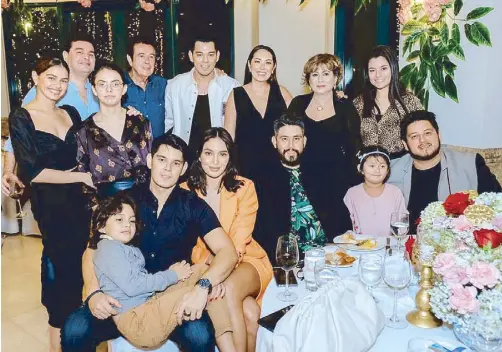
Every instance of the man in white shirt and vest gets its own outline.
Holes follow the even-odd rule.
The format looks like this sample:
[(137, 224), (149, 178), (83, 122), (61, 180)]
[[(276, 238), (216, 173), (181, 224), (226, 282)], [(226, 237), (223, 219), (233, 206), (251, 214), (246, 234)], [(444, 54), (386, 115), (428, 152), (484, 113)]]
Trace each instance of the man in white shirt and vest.
[(165, 128), (166, 132), (172, 130), (172, 133), (180, 137), (187, 143), (192, 152), (199, 148), (202, 138), (203, 132), (210, 127), (223, 127), (225, 105), (233, 88), (240, 86), (239, 82), (215, 69), (220, 53), (213, 38), (197, 37), (193, 42), (192, 49), (188, 52), (190, 60), (194, 65), (193, 69), (186, 73), (178, 75), (168, 82), (165, 95), (165, 107), (166, 111)]

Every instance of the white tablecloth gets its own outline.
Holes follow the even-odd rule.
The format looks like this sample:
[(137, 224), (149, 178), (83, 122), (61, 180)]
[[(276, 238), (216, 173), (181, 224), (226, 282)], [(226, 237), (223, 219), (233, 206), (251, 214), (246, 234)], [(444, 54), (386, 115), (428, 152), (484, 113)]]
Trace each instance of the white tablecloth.
[[(444, 327), (432, 329), (421, 329), (410, 324), (404, 329), (393, 329), (385, 327), (377, 339), (374, 345), (369, 351), (372, 352), (403, 352), (407, 351), (407, 345), (409, 340), (415, 337), (431, 339), (441, 342), (449, 342), (456, 343), (457, 341), (451, 329)], [(299, 281), (298, 286), (289, 288), (298, 295), (299, 299), (294, 302), (283, 302), (276, 298), (278, 293), (284, 290), (284, 287), (277, 287), (275, 280), (272, 280), (266, 290), (263, 299), (261, 316), (263, 317), (289, 305), (294, 304), (310, 292), (306, 290), (304, 281)], [(398, 306), (398, 315), (400, 319), (404, 319), (407, 312), (415, 309), (414, 304), (414, 298), (415, 294), (418, 290), (418, 286), (414, 285), (399, 293)], [(392, 291), (382, 283), (374, 291), (375, 296), (380, 300), (379, 306), (387, 317), (391, 317), (393, 308), (392, 301)], [(257, 339), (257, 352), (263, 352), (272, 351), (272, 332), (260, 326)], [(353, 267), (347, 268), (339, 268), (338, 271), (341, 277), (357, 276), (357, 262)]]

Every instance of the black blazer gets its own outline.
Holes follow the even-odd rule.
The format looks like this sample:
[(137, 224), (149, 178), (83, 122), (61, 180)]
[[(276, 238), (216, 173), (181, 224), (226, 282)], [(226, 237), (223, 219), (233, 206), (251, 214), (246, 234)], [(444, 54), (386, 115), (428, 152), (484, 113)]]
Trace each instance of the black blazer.
[[(267, 253), (272, 263), (276, 262), (275, 252), (278, 237), (289, 233), (291, 228), (291, 205), (290, 174), (277, 158), (275, 162), (271, 161), (262, 167), (255, 177), (255, 184), (258, 196), (259, 206), (255, 228), (253, 235), (257, 242), (261, 244)], [(301, 180), (308, 198), (316, 213), (326, 234), (327, 240), (331, 241), (334, 237), (343, 233), (351, 227), (350, 215), (343, 201), (344, 194), (339, 194), (338, 187), (333, 187), (319, 180), (315, 170), (306, 167), (301, 169)]]

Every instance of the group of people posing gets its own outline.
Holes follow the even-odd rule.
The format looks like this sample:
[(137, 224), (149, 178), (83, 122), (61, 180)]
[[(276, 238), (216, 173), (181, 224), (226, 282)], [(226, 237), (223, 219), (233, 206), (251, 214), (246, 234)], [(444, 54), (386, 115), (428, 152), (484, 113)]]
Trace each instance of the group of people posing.
[[(502, 189), (480, 155), (460, 153), (441, 146), (439, 128), (433, 113), (424, 111), (418, 99), (400, 85), (397, 57), (390, 47), (380, 46), (373, 49), (366, 68), (367, 82), (362, 94), (351, 101), (335, 90), (344, 74), (340, 60), (332, 54), (318, 54), (306, 61), (302, 79), (312, 93), (294, 97), (277, 82), (277, 60), (273, 49), (261, 44), (252, 50), (246, 63), (244, 86), (215, 67), (219, 58), (217, 43), (212, 38), (196, 37), (188, 54), (194, 69), (169, 80), (154, 74), (156, 45), (143, 37), (132, 42), (127, 55), (130, 70), (125, 73), (112, 62), (95, 65), (94, 46), (88, 38), (72, 38), (61, 58), (39, 58), (31, 76), (35, 85), (27, 94), (21, 108), (13, 110), (9, 118), (11, 142), (1, 186), (7, 193), (12, 182), (31, 186), (32, 209), (42, 234), (42, 302), (49, 312), (51, 351), (91, 351), (102, 341), (122, 336), (139, 348), (157, 347), (170, 338), (184, 351), (213, 351), (216, 343), (220, 351), (254, 351), (262, 296), (271, 279), (277, 238), (288, 233), (296, 235), (302, 252), (349, 231), (388, 237), (390, 213), (409, 210), (412, 223), (429, 202), (445, 199), (450, 194), (461, 190), (498, 191)], [(13, 173), (17, 161), (19, 174)]]

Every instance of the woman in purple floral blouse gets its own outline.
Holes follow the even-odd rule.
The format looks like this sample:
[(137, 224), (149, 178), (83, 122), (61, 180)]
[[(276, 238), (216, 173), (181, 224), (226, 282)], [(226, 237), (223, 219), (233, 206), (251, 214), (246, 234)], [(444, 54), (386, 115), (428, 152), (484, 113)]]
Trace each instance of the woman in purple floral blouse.
[(128, 87), (124, 83), (124, 73), (113, 63), (104, 63), (96, 68), (90, 78), (94, 94), (98, 97), (100, 108), (98, 112), (90, 116), (83, 124), (77, 133), (78, 152), (77, 157), (79, 171), (90, 173), (99, 193), (100, 186), (105, 186), (124, 181), (131, 181), (128, 187), (132, 186), (133, 182), (139, 170), (146, 170), (146, 157), (150, 153), (152, 141), (152, 135), (150, 123), (143, 115), (128, 115), (126, 109), (121, 106), (122, 99), (126, 93)]

